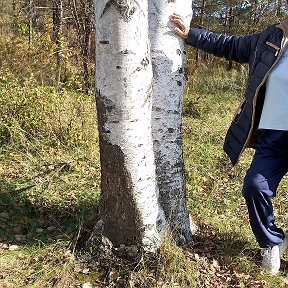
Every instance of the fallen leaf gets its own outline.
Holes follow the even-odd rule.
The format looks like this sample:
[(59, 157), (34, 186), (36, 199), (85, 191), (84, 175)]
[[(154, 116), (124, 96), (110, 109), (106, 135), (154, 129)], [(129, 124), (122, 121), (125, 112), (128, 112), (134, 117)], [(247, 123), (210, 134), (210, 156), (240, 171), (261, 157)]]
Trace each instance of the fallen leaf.
[(227, 256), (225, 257), (224, 258), (224, 262), (226, 265), (230, 265), (231, 264), (233, 260), (232, 257), (228, 256)]
[(82, 288), (93, 288), (92, 284), (89, 282), (85, 282), (87, 283), (82, 284)]
[(5, 243), (0, 243), (0, 249), (5, 249), (3, 250), (9, 249), (9, 245)]
[(85, 274), (89, 274), (90, 269), (88, 268), (86, 268), (82, 270), (82, 273)]

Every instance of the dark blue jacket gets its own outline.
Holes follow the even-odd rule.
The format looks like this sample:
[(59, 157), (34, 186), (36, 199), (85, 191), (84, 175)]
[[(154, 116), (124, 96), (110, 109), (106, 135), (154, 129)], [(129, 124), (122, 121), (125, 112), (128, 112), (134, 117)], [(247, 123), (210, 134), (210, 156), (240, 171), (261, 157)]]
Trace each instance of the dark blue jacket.
[(203, 29), (194, 28), (190, 29), (187, 40), (187, 44), (219, 57), (224, 57), (228, 60), (233, 60), (240, 63), (249, 63), (249, 77), (245, 97), (238, 109), (226, 135), (224, 146), (224, 150), (228, 155), (233, 165), (237, 163), (241, 154), (246, 147), (252, 147), (258, 132), (258, 126), (264, 102), (266, 81), (272, 69), (280, 58), (283, 51), (288, 41), (288, 19), (282, 22), (278, 25), (272, 25), (260, 33), (244, 36), (228, 36), (221, 34), (213, 33)]

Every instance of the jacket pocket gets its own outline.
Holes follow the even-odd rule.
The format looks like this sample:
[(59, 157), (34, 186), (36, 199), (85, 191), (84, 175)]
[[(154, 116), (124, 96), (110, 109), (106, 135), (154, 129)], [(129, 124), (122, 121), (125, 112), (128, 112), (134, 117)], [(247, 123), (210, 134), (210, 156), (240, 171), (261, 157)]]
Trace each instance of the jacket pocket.
[(273, 59), (275, 60), (280, 50), (280, 47), (279, 47), (275, 44), (269, 41), (266, 41), (266, 42), (262, 44), (257, 46), (255, 50), (253, 59), (252, 64), (250, 70), (250, 72), (254, 72), (257, 65), (261, 62), (267, 63), (267, 59)]
[(273, 49), (274, 52), (275, 50), (275, 56), (277, 56), (280, 50), (280, 47), (279, 47), (273, 43), (268, 41), (266, 41), (266, 44)]

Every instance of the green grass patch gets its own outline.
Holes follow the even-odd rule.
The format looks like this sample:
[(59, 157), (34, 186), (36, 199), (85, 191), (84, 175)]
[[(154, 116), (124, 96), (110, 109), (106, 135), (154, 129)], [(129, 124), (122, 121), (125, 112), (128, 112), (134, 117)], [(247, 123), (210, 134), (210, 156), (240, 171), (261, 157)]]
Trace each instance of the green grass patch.
[[(184, 101), (184, 151), (188, 207), (199, 228), (192, 247), (181, 249), (168, 239), (164, 242), (159, 255), (134, 263), (112, 259), (96, 271), (75, 271), (75, 244), (95, 225), (100, 189), (100, 168), (94, 98), (66, 88), (39, 85), (30, 79), (20, 83), (1, 77), (0, 82), (0, 282), (0, 287), (78, 287), (89, 282), (94, 287), (213, 287), (217, 285), (221, 287), (284, 287), (287, 264), (283, 262), (281, 275), (277, 277), (266, 276), (260, 269), (260, 252), (250, 230), (245, 203), (241, 193), (243, 179), (254, 151), (246, 151), (238, 165), (233, 169), (222, 149), (224, 137), (231, 120), (244, 92), (246, 74), (245, 70), (226, 71), (219, 68), (213, 70), (204, 68), (196, 70), (191, 74)], [(278, 224), (285, 228), (287, 221), (287, 177), (280, 185), (275, 207)]]

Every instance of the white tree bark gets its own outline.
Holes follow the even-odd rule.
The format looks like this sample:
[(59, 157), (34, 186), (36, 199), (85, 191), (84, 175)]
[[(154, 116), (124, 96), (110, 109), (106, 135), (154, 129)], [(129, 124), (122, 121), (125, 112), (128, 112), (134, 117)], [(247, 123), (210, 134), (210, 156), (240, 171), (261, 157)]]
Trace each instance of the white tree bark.
[(165, 226), (164, 212), (158, 207), (158, 193), (155, 176), (155, 168), (151, 133), (152, 81), (152, 69), (148, 36), (148, 14), (147, 0), (96, 0), (96, 94), (101, 162), (101, 188), (100, 213), (103, 224), (103, 233), (116, 247), (122, 244), (127, 245), (141, 245), (144, 249), (152, 251), (159, 246), (161, 235), (161, 227)]
[(169, 16), (175, 12), (181, 14), (187, 21), (188, 26), (192, 16), (192, 0), (149, 0), (149, 27), (151, 46), (151, 53), (154, 77), (153, 88), (153, 110), (152, 119), (154, 147), (157, 175), (157, 180), (159, 188), (160, 204), (164, 210), (166, 219), (168, 219), (170, 230), (184, 242), (190, 242), (192, 239), (191, 227), (194, 231), (193, 223), (190, 223), (189, 216), (186, 205), (183, 156), (182, 153), (182, 102), (187, 71), (186, 64), (186, 48), (183, 40), (176, 36), (173, 30), (174, 25), (169, 20)]

